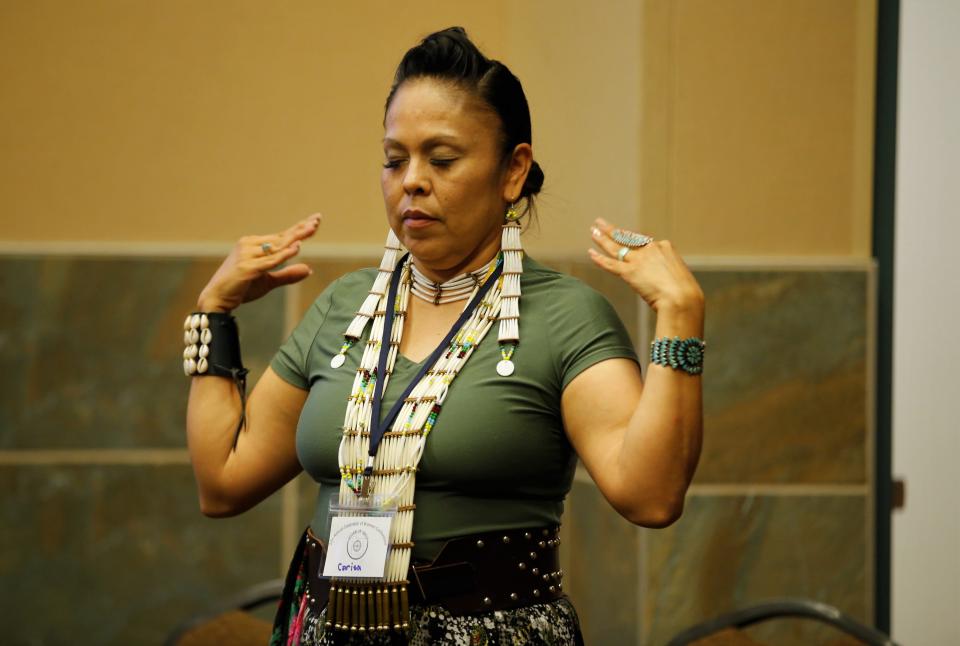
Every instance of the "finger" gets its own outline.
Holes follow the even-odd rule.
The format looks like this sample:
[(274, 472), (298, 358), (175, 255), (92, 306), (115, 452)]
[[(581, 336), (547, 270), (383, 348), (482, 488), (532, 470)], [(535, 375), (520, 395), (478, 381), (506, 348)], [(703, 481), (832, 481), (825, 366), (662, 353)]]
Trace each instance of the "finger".
[[(631, 254), (656, 244), (653, 239), (640, 233), (624, 229), (619, 229), (602, 218), (597, 218), (592, 228), (594, 239), (598, 238), (597, 231), (601, 232), (600, 240), (609, 242), (602, 246), (607, 253), (616, 256), (625, 247), (629, 249)], [(628, 238), (640, 238), (646, 240), (642, 241), (624, 243), (617, 241), (615, 236), (618, 231), (625, 235)]]
[(592, 249), (588, 249), (588, 254), (593, 262), (606, 271), (617, 276), (621, 276), (623, 271), (626, 266), (624, 263), (609, 257), (591, 248)]
[(246, 237), (241, 240), (245, 245), (246, 257), (256, 257), (272, 254), (287, 247), (294, 242), (308, 238), (316, 232), (322, 217), (319, 213), (308, 217), (282, 232), (275, 234), (251, 236)]
[(608, 235), (612, 234), (616, 227), (612, 224), (607, 221), (603, 218), (596, 218), (594, 222), (596, 226), (606, 233)]
[(314, 235), (319, 227), (322, 217), (319, 213), (310, 216), (302, 220), (279, 235), (276, 245), (279, 249), (285, 248), (294, 242), (306, 239)]
[(591, 229), (591, 235), (595, 244), (609, 256), (615, 258), (617, 254), (622, 246), (611, 239), (608, 232), (603, 230), (598, 226), (593, 226)]
[(258, 258), (270, 256), (274, 254), (283, 247), (280, 246), (280, 236), (276, 235), (266, 235), (262, 236), (251, 236), (245, 239), (242, 256), (246, 258)]
[(266, 273), (272, 287), (276, 287), (290, 284), (298, 282), (310, 276), (314, 272), (305, 264), (300, 263), (280, 269)]
[(271, 254), (257, 256), (250, 259), (249, 265), (254, 271), (261, 272), (265, 272), (274, 269), (299, 253), (301, 247), (301, 243), (299, 240), (286, 247), (278, 250), (272, 250)]

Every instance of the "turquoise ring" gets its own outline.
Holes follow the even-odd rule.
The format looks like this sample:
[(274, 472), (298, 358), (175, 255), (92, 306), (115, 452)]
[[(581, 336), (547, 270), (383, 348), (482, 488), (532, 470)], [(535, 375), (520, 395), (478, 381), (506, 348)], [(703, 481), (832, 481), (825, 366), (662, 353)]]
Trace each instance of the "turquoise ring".
[(617, 243), (633, 249), (644, 247), (652, 242), (654, 238), (639, 233), (623, 229), (616, 229), (611, 233), (611, 238)]

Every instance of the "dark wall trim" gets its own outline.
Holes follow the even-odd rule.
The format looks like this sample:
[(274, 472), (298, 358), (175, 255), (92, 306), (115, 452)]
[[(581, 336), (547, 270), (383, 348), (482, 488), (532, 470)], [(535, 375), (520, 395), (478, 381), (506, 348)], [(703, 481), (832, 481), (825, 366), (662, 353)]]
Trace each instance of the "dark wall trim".
[(892, 498), (892, 388), (895, 204), (897, 112), (900, 0), (878, 0), (876, 77), (874, 182), (873, 187), (873, 254), (878, 263), (878, 296), (876, 396), (876, 509), (874, 619), (876, 627), (889, 634), (891, 610), (891, 520)]

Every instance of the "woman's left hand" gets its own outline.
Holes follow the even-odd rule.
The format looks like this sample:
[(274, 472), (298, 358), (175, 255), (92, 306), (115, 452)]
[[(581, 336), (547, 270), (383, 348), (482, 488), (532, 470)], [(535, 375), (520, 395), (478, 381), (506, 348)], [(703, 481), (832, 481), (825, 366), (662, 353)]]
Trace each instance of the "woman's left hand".
[(601, 251), (589, 250), (590, 257), (599, 266), (607, 271), (620, 277), (657, 312), (670, 311), (679, 311), (691, 313), (702, 312), (704, 307), (704, 296), (703, 291), (688, 267), (668, 240), (653, 241), (643, 247), (630, 249), (622, 259), (618, 259), (618, 252), (624, 247), (611, 238), (616, 227), (602, 219), (598, 218), (591, 230), (592, 239)]

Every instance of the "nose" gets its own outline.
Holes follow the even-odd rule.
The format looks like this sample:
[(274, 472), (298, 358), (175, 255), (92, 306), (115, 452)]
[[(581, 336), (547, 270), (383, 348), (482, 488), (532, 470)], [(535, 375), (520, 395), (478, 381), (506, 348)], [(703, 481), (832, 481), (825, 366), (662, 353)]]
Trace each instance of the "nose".
[(412, 158), (408, 163), (403, 179), (403, 188), (405, 193), (412, 195), (429, 193), (430, 185), (427, 169), (424, 163)]

